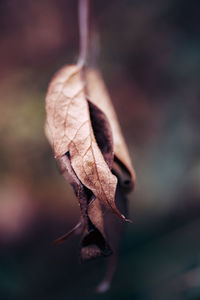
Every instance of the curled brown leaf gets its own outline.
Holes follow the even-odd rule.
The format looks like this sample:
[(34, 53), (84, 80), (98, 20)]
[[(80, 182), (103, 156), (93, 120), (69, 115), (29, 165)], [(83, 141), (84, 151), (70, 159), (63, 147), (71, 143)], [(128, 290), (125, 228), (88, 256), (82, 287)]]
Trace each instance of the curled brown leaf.
[[(124, 184), (127, 181), (122, 179), (124, 171), (128, 177), (128, 182), (134, 182), (135, 175), (125, 143), (118, 123), (117, 118), (104, 84), (100, 74), (97, 70), (86, 70), (77, 65), (70, 65), (62, 68), (53, 78), (49, 86), (46, 98), (46, 122), (45, 129), (47, 137), (53, 149), (56, 160), (59, 166), (60, 172), (73, 187), (79, 202), (81, 211), (81, 215), (80, 222), (71, 230), (60, 238), (55, 241), (56, 245), (68, 238), (73, 233), (78, 231), (82, 234), (81, 241), (81, 257), (82, 261), (88, 260), (101, 256), (108, 256), (114, 252), (116, 256), (118, 246), (120, 233), (124, 225), (110, 212), (113, 212), (123, 220), (127, 220), (121, 212), (127, 214)], [(109, 270), (108, 274), (113, 274)]]

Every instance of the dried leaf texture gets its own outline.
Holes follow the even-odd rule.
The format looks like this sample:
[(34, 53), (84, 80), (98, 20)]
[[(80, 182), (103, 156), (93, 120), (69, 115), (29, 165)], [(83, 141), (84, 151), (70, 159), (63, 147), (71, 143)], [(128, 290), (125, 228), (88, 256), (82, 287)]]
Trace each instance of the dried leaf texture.
[(133, 184), (135, 180), (135, 172), (133, 168), (126, 144), (124, 140), (118, 120), (110, 98), (102, 77), (99, 71), (91, 68), (87, 70), (86, 76), (88, 97), (92, 103), (96, 105), (99, 109), (103, 111), (108, 119), (110, 124), (113, 136), (114, 146), (114, 153), (117, 158), (130, 174)]
[(47, 113), (46, 128), (47, 136), (54, 150), (55, 158), (59, 158), (69, 151), (72, 168), (83, 185), (93, 192), (94, 195), (109, 208), (111, 208), (119, 217), (126, 218), (121, 215), (116, 206), (114, 201), (117, 182), (117, 178), (111, 172), (96, 141), (91, 122), (89, 108), (85, 95), (85, 88), (80, 67), (75, 65), (63, 67), (54, 77), (49, 86), (46, 99), (46, 115)]

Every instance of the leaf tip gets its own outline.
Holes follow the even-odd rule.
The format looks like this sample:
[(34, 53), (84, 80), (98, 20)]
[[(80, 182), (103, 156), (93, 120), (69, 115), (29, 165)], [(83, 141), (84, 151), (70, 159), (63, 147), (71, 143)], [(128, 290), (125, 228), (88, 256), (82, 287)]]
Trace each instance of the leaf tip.
[(133, 223), (133, 221), (129, 219), (128, 219), (122, 214), (121, 213), (121, 217), (125, 222), (132, 223)]

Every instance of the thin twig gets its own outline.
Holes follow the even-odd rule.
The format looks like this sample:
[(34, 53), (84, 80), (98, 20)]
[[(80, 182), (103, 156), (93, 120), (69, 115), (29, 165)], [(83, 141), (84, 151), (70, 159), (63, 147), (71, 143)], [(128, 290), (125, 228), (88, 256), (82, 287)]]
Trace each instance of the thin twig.
[(79, 17), (78, 15), (79, 21), (79, 28), (80, 46), (80, 50), (79, 55), (78, 62), (77, 64), (82, 67), (83, 66), (85, 65), (86, 60), (87, 56), (88, 44), (88, 20), (89, 4), (89, 0), (79, 0), (79, 6), (78, 10)]
[(77, 225), (72, 228), (72, 229), (62, 236), (54, 241), (53, 244), (53, 245), (57, 245), (63, 242), (70, 237), (73, 233), (77, 231), (77, 229), (81, 227), (82, 223), (80, 221)]

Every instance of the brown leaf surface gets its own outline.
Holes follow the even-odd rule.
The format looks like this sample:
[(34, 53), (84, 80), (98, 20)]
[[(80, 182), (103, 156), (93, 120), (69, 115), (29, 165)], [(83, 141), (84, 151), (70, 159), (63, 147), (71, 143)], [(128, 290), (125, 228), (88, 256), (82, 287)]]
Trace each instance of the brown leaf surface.
[(50, 83), (46, 99), (46, 112), (47, 116), (46, 125), (46, 134), (54, 150), (55, 158), (58, 159), (69, 152), (71, 164), (74, 171), (78, 178), (84, 186), (91, 190), (96, 197), (106, 206), (110, 208), (120, 217), (125, 218), (119, 211), (116, 206), (114, 201), (117, 182), (117, 178), (111, 172), (96, 141), (91, 122), (88, 102), (85, 96), (85, 88), (80, 67), (76, 65), (64, 66), (54, 77)]
[(135, 172), (133, 168), (126, 144), (124, 140), (118, 120), (110, 98), (102, 77), (99, 71), (91, 68), (87, 70), (86, 76), (88, 97), (92, 103), (96, 105), (98, 108), (104, 112), (108, 119), (110, 124), (113, 136), (114, 147), (114, 151), (115, 155), (131, 175), (132, 182), (134, 183), (135, 179)]

